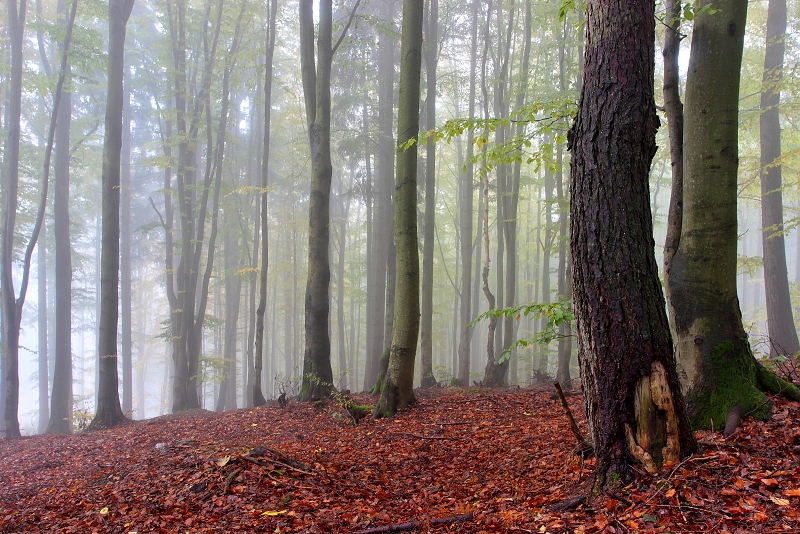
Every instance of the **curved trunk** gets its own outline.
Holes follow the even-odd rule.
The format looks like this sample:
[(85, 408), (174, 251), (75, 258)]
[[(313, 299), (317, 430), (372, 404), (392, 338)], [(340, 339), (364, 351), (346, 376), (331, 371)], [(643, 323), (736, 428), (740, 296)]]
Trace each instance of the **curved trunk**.
[[(761, 419), (769, 415), (770, 407), (761, 389), (779, 389), (777, 379), (762, 369), (753, 357), (742, 322), (736, 286), (737, 242), (738, 108), (740, 75), (747, 7), (747, 0), (719, 0), (710, 4), (721, 11), (712, 15), (699, 15), (695, 21), (687, 82), (684, 140), (684, 181), (682, 231), (679, 244), (668, 273), (671, 313), (673, 317), (677, 358), (690, 418), (695, 428), (721, 428), (730, 413), (749, 413)], [(800, 398), (797, 388), (787, 386), (783, 394)]]

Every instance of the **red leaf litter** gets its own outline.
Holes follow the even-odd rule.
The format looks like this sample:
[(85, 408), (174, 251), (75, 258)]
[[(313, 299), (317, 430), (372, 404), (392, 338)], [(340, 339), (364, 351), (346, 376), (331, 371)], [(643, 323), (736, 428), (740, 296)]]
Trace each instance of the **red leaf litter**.
[[(449, 532), (597, 533), (676, 532), (756, 533), (800, 532), (800, 404), (776, 398), (773, 418), (766, 423), (749, 420), (726, 441), (717, 433), (699, 432), (704, 451), (651, 477), (642, 473), (633, 484), (598, 493), (592, 486), (594, 460), (582, 460), (573, 454), (575, 442), (559, 403), (548, 388), (518, 390), (440, 389), (417, 392), (418, 403), (393, 419), (374, 421), (366, 416), (357, 427), (335, 400), (319, 405), (295, 402), (218, 414), (200, 411), (130, 423), (114, 429), (67, 436), (42, 436), (0, 441), (0, 532), (119, 533), (261, 532), (266, 533)], [(568, 402), (585, 432), (582, 397), (573, 395)], [(372, 405), (372, 397), (357, 394), (356, 402)]]

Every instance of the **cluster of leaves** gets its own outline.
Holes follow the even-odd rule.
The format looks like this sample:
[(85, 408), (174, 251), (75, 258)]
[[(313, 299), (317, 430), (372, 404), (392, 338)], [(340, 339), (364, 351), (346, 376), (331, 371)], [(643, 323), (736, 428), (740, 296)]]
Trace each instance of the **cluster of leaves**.
[[(534, 166), (534, 171), (538, 171), (540, 166), (545, 166), (555, 173), (558, 164), (552, 156), (553, 147), (566, 142), (567, 126), (577, 110), (577, 104), (572, 97), (560, 97), (553, 100), (536, 99), (504, 118), (460, 118), (448, 120), (442, 127), (421, 133), (418, 139), (423, 140), (431, 138), (436, 142), (443, 140), (448, 143), (468, 131), (478, 132), (473, 141), (478, 149), (487, 149), (485, 154), (478, 151), (471, 158), (471, 163), (482, 163), (482, 172), (491, 172), (496, 165), (522, 162)], [(489, 138), (498, 128), (508, 128), (519, 127), (520, 132), (502, 145), (491, 144)], [(398, 148), (406, 150), (415, 145), (418, 140), (413, 138)], [(545, 136), (551, 136), (551, 142), (533, 142)]]
[(549, 303), (529, 303), (513, 307), (489, 310), (478, 316), (469, 326), (473, 326), (478, 322), (486, 319), (508, 317), (518, 320), (523, 316), (544, 317), (548, 320), (544, 327), (532, 338), (525, 338), (517, 340), (507, 349), (503, 353), (497, 364), (501, 364), (509, 359), (513, 351), (518, 347), (527, 347), (533, 344), (546, 345), (557, 339), (563, 337), (559, 332), (559, 327), (564, 323), (571, 324), (575, 319), (571, 298), (567, 300), (559, 300)]

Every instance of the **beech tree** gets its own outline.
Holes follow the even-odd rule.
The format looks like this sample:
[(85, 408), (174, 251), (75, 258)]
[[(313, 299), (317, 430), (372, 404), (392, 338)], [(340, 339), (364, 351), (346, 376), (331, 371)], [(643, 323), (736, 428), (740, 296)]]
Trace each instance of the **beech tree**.
[(413, 391), (414, 364), (419, 333), (420, 309), (419, 284), (420, 280), (417, 226), (417, 139), (419, 132), (419, 111), (422, 50), (422, 38), (423, 0), (404, 0), (403, 9), (401, 43), (400, 91), (397, 138), (400, 149), (397, 153), (396, 176), (395, 234), (397, 270), (392, 341), (386, 376), (380, 391), (380, 399), (373, 416), (378, 417), (391, 415), (415, 402)]
[(762, 419), (769, 415), (771, 406), (762, 391), (768, 390), (800, 401), (800, 393), (797, 388), (781, 380), (754, 359), (742, 321), (736, 285), (737, 260), (738, 112), (740, 77), (747, 9), (747, 0), (716, 0), (709, 5), (718, 12), (700, 12), (695, 20), (686, 89), (683, 167), (682, 218), (679, 242), (666, 274), (678, 362), (689, 415), (695, 428), (725, 428), (726, 435), (732, 433), (746, 413)]
[(568, 136), (573, 158), (571, 169), (571, 250), (574, 261), (573, 276), (577, 339), (589, 430), (597, 458), (597, 479), (604, 486), (618, 475), (624, 480), (632, 475), (630, 460), (640, 462), (648, 472), (656, 472), (662, 464), (672, 464), (698, 448), (687, 418), (676, 370), (667, 318), (655, 259), (648, 179), (651, 161), (656, 151), (655, 136), (658, 125), (654, 99), (654, 4), (647, 0), (591, 0), (587, 3), (586, 44), (584, 78), (578, 114)]
[(780, 98), (784, 62), (787, 18), (786, 0), (770, 0), (768, 6), (766, 44), (760, 108), (760, 115), (762, 235), (766, 305), (771, 354), (793, 355), (800, 351), (800, 344), (795, 326), (790, 298), (784, 234), (781, 151)]
[(117, 343), (120, 248), (120, 162), (122, 142), (124, 48), (126, 27), (135, 0), (109, 0), (109, 28), (108, 83), (102, 173), (102, 237), (99, 334), (100, 378), (97, 400), (97, 412), (89, 427), (95, 429), (111, 427), (125, 419), (120, 403), (117, 368)]

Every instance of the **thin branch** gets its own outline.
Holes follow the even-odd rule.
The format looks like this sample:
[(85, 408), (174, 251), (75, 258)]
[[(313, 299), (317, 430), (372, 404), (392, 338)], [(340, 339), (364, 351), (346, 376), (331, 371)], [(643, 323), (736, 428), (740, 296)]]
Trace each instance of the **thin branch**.
[(356, 1), (349, 15), (347, 23), (336, 43), (333, 47), (331, 51), (331, 57), (333, 56), (346, 35), (347, 32), (354, 18), (357, 9), (359, 5), (361, 0), (356, 0)]

